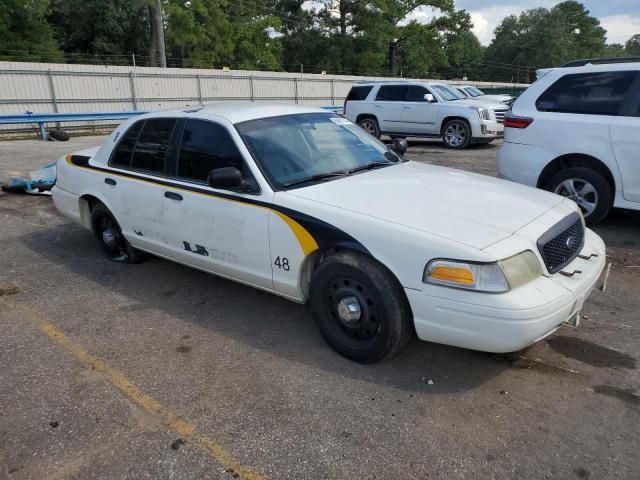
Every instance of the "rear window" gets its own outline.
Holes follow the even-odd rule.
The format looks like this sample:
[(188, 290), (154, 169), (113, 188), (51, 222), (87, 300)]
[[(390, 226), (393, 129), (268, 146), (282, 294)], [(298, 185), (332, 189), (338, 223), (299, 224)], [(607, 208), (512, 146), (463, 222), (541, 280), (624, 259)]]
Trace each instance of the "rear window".
[(566, 75), (559, 79), (540, 96), (536, 102), (536, 108), (540, 111), (583, 114), (606, 115), (617, 115), (637, 74), (635, 71), (621, 71), (617, 72), (607, 72), (572, 74)]
[(164, 169), (167, 152), (171, 136), (176, 123), (176, 119), (166, 118), (155, 118), (147, 120), (137, 140), (131, 165), (133, 169), (138, 169), (156, 173), (162, 173)]
[(367, 97), (373, 86), (355, 86), (351, 88), (351, 89), (346, 99), (348, 101), (364, 101)]
[(381, 101), (406, 101), (408, 90), (408, 86), (404, 85), (387, 85), (385, 86), (381, 86), (376, 96), (376, 100)]

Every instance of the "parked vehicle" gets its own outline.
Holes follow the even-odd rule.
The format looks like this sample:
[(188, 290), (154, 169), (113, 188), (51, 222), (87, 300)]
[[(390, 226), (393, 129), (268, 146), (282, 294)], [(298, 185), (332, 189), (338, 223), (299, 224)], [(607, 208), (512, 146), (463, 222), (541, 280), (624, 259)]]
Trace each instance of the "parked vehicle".
[(353, 86), (344, 103), (344, 116), (359, 125), (369, 133), (378, 139), (383, 134), (395, 137), (423, 137), (442, 138), (445, 146), (455, 149), (463, 149), (473, 143), (488, 143), (503, 135), (503, 120), (507, 107), (498, 104), (455, 102), (457, 96), (444, 85), (421, 82), (397, 81), (387, 82), (362, 82)]
[(140, 263), (146, 252), (264, 290), (301, 303), (309, 302), (314, 319), (327, 342), (341, 354), (361, 362), (373, 362), (399, 352), (415, 331), (422, 340), (493, 352), (516, 351), (544, 337), (566, 323), (577, 324), (581, 307), (600, 275), (605, 261), (605, 245), (595, 233), (585, 228), (577, 205), (562, 197), (490, 177), (404, 160), (405, 141), (396, 139), (392, 150), (350, 121), (326, 110), (290, 105), (273, 106), (258, 104), (226, 104), (148, 114), (126, 121), (111, 134), (101, 147), (78, 152), (59, 159), (53, 199), (60, 213), (92, 230), (109, 259), (119, 262)]
[(468, 98), (492, 102), (496, 102), (508, 105), (512, 104), (514, 100), (513, 96), (505, 94), (487, 94), (485, 93), (477, 87), (468, 85), (459, 85), (454, 87)]
[(582, 66), (545, 70), (537, 81), (517, 99), (505, 121), (505, 142), (498, 154), (498, 168), (500, 176), (517, 182), (551, 191), (570, 198), (579, 204), (588, 223), (592, 225), (604, 219), (612, 207), (640, 210), (640, 106), (640, 63), (614, 63)]

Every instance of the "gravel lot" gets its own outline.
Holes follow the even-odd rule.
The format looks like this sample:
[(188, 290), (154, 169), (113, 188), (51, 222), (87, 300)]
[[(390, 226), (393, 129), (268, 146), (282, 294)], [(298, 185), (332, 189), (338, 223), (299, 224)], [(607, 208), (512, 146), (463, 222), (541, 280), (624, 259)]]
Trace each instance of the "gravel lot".
[[(306, 308), (268, 294), (156, 258), (139, 265), (118, 265), (104, 259), (91, 233), (59, 216), (49, 198), (0, 193), (0, 284), (11, 281), (20, 291), (0, 286), (0, 479), (226, 479), (343, 479), (493, 479), (637, 479), (640, 468), (640, 373), (640, 213), (617, 211), (597, 230), (606, 240), (612, 268), (606, 293), (595, 293), (587, 303), (579, 329), (565, 328), (525, 351), (506, 355), (493, 355), (415, 341), (393, 361), (365, 366), (340, 358), (323, 342)], [(99, 144), (102, 137), (80, 137), (65, 143), (30, 141), (0, 142), (0, 179), (34, 169), (71, 151)], [(407, 155), (414, 160), (495, 175), (497, 144), (454, 153), (430, 141), (414, 141)]]

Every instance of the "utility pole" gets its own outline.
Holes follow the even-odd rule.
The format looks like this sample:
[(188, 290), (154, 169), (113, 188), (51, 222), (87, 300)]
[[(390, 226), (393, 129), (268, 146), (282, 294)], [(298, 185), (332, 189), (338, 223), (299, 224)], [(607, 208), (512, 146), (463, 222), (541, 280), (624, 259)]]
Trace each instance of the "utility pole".
[(161, 0), (155, 0), (155, 13), (154, 17), (157, 37), (157, 42), (159, 50), (160, 61), (160, 65), (163, 69), (167, 67), (166, 60), (166, 56), (164, 34)]

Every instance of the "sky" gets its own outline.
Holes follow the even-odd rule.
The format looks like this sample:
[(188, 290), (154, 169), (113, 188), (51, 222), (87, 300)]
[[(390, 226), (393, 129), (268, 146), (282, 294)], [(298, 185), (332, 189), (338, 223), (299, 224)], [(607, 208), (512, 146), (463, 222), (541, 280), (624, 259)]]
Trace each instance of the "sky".
[[(492, 41), (494, 29), (504, 17), (513, 14), (518, 14), (525, 10), (538, 7), (550, 8), (561, 1), (559, 0), (455, 0), (456, 9), (464, 9), (470, 13), (474, 26), (473, 31), (483, 45), (488, 45)], [(624, 43), (633, 35), (640, 32), (640, 0), (580, 0), (592, 14), (599, 19), (602, 25), (607, 31), (607, 43)], [(431, 9), (421, 9), (411, 14), (408, 18), (426, 22), (438, 14)]]

